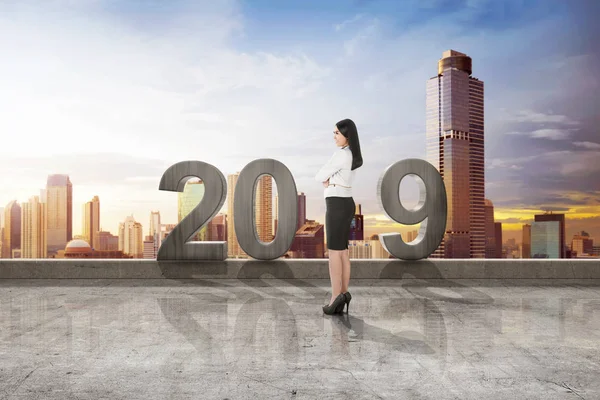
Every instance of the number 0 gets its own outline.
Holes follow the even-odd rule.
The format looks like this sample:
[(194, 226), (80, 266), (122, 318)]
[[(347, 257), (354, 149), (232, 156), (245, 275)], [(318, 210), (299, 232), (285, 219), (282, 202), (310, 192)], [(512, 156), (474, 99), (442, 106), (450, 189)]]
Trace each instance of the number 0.
[[(295, 237), (297, 225), (297, 190), (292, 174), (284, 164), (274, 159), (258, 159), (247, 164), (240, 173), (235, 187), (234, 202), (234, 224), (236, 236), (241, 248), (249, 255), (256, 259), (271, 260), (282, 256), (289, 250)], [(279, 216), (277, 232), (274, 240), (269, 243), (262, 242), (258, 236), (255, 227), (255, 203), (256, 183), (262, 174), (272, 175), (278, 190), (278, 204)]]

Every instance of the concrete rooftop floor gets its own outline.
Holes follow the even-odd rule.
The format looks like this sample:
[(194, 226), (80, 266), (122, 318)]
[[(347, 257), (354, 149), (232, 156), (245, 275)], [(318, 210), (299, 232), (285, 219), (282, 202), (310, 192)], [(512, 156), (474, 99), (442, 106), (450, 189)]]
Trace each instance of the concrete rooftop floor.
[(350, 290), (353, 296), (349, 315), (325, 316), (320, 307), (330, 299), (329, 280), (230, 279), (156, 280), (132, 279), (0, 279), (0, 399), (405, 399), (600, 399), (600, 279), (432, 280), (416, 279), (352, 280)]

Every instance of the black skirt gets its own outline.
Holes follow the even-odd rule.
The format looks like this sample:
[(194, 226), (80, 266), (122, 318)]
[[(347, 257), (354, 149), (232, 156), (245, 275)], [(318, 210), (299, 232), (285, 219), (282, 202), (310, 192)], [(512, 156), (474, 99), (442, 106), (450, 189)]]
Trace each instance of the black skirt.
[(352, 197), (344, 197), (332, 196), (326, 198), (326, 209), (325, 224), (327, 248), (331, 250), (344, 250), (348, 248), (350, 231), (352, 220), (355, 214), (355, 203)]

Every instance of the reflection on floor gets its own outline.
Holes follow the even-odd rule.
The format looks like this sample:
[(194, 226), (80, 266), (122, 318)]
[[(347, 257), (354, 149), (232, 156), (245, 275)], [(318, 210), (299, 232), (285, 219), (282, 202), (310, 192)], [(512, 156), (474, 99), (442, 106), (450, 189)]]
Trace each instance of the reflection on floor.
[(324, 398), (397, 399), (599, 399), (600, 391), (600, 280), (367, 280), (351, 282), (352, 301), (349, 315), (324, 316), (320, 307), (331, 297), (328, 280), (68, 280), (0, 280), (0, 398), (87, 399), (249, 399)]

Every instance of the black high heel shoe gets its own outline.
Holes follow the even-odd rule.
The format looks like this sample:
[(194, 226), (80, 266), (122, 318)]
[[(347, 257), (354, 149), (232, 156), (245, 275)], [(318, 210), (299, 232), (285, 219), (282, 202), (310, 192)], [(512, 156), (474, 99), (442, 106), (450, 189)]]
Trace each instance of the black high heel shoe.
[(331, 305), (324, 305), (323, 308), (323, 312), (328, 315), (336, 314), (344, 312), (343, 311), (343, 310), (345, 302), (345, 295), (340, 293), (332, 303)]
[[(349, 311), (349, 304), (352, 298), (350, 292), (345, 292), (347, 293), (344, 293), (346, 309), (346, 313), (350, 312)], [(342, 311), (343, 313), (343, 309), (342, 307)]]

